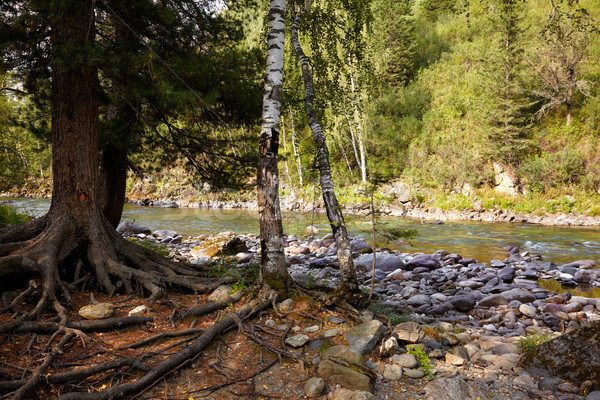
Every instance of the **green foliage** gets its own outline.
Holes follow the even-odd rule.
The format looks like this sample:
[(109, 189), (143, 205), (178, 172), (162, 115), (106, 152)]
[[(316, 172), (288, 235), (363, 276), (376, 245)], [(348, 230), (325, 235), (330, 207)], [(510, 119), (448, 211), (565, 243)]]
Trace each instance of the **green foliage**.
[(397, 309), (394, 307), (386, 305), (382, 305), (381, 303), (375, 302), (370, 304), (368, 308), (375, 313), (385, 315), (389, 320), (392, 325), (396, 325), (403, 322), (407, 322), (409, 320), (407, 315), (402, 314), (398, 313)]
[(14, 225), (26, 222), (33, 218), (29, 215), (18, 212), (10, 207), (11, 206), (4, 204), (0, 204), (0, 227), (8, 225)]
[(133, 238), (128, 239), (128, 240), (148, 249), (153, 251), (165, 257), (172, 258), (168, 247), (164, 244), (159, 243), (151, 239), (145, 239), (141, 240)]
[(431, 363), (431, 361), (424, 350), (420, 347), (415, 346), (411, 345), (407, 345), (408, 353), (413, 355), (418, 360), (421, 367), (427, 376), (431, 378), (431, 371), (435, 368)]
[(527, 352), (532, 351), (540, 345), (554, 338), (552, 334), (544, 333), (535, 332), (537, 333), (532, 333), (525, 336), (521, 337), (517, 343), (518, 347)]

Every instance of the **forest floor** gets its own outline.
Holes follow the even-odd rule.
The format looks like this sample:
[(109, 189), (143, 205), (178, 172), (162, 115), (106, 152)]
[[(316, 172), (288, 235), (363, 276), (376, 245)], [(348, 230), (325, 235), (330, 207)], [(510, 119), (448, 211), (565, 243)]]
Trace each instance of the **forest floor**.
[[(347, 344), (342, 334), (355, 324), (349, 318), (326, 309), (312, 299), (296, 297), (293, 309), (284, 313), (270, 309), (242, 322), (245, 329), (254, 333), (261, 343), (234, 328), (217, 337), (191, 364), (183, 365), (132, 399), (160, 399), (179, 400), (204, 399), (306, 399), (304, 385), (307, 379), (319, 375), (313, 361), (323, 349), (334, 345)], [(235, 306), (201, 317), (181, 320), (176, 326), (170, 321), (174, 309), (182, 310), (207, 302), (206, 296), (170, 291), (147, 315), (154, 317), (152, 322), (113, 330), (90, 332), (85, 340), (72, 340), (45, 373), (44, 377), (128, 358), (134, 358), (152, 366), (181, 349), (200, 335), (200, 330), (210, 326)], [(14, 376), (25, 376), (37, 368), (46, 353), (50, 334), (12, 334), (0, 335), (0, 362), (3, 371)], [(143, 373), (122, 367), (117, 370), (100, 373), (86, 379), (58, 385), (43, 385), (29, 398), (50, 399), (72, 391), (101, 391), (113, 386), (140, 378)], [(405, 378), (395, 381), (379, 377), (375, 395), (376, 399), (400, 399), (409, 400), (426, 398), (424, 388), (429, 382), (426, 378), (418, 379)], [(109, 299), (106, 295), (86, 291), (73, 294), (73, 305), (70, 317), (72, 322), (82, 321), (76, 310), (90, 303), (91, 294), (99, 302), (109, 302), (115, 305), (113, 318), (126, 317), (130, 311), (144, 303), (142, 298), (120, 295)], [(493, 385), (483, 385), (481, 389), (492, 399), (530, 399), (528, 394), (510, 385), (508, 378), (505, 385), (500, 381)], [(319, 329), (309, 334), (311, 342), (300, 349), (292, 349), (284, 344), (286, 336), (315, 326)], [(126, 349), (124, 347), (166, 332), (186, 330), (192, 328), (199, 329), (193, 334), (154, 341), (143, 347)], [(365, 358), (376, 364), (379, 371), (383, 371), (386, 360), (379, 357), (376, 349)], [(284, 347), (296, 358), (279, 357), (267, 349), (268, 345), (280, 349)], [(327, 380), (327, 388), (321, 399), (332, 398), (336, 385)], [(324, 338), (323, 331), (340, 327), (340, 331), (336, 336)], [(345, 317), (344, 322), (336, 325), (327, 321), (328, 317)], [(21, 304), (23, 310), (33, 306), (34, 302)], [(9, 315), (3, 314), (0, 320), (1, 325)]]

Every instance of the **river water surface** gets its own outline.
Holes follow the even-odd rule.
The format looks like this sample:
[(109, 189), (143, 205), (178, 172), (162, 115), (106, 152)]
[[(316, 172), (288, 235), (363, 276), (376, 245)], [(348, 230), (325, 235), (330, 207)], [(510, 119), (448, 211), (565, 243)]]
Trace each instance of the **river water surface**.
[[(398, 217), (383, 217), (380, 222), (391, 228), (414, 229), (419, 235), (411, 241), (412, 246), (395, 242), (389, 243), (379, 236), (377, 245), (412, 253), (419, 252), (431, 253), (440, 249), (459, 254), (466, 258), (472, 257), (481, 262), (488, 262), (492, 259), (504, 260), (508, 254), (501, 248), (508, 245), (520, 246), (521, 250), (543, 255), (544, 260), (553, 261), (559, 265), (581, 259), (592, 259), (600, 261), (600, 228), (578, 227), (554, 227), (500, 222), (448, 221), (441, 225), (423, 224), (418, 220)], [(238, 234), (259, 233), (258, 211), (239, 209), (234, 210), (181, 208), (155, 208), (126, 204), (122, 220), (129, 220), (148, 226), (151, 230), (164, 229), (174, 230), (183, 235), (197, 236), (203, 233), (215, 233), (231, 229)], [(330, 231), (325, 214), (308, 213), (284, 213), (284, 229), (286, 233), (302, 235), (307, 225), (315, 225), (323, 235)], [(49, 200), (12, 198), (6, 200), (10, 200), (14, 207), (36, 216), (44, 215), (50, 205)], [(351, 235), (362, 237), (370, 243), (370, 217), (346, 216), (347, 224)]]

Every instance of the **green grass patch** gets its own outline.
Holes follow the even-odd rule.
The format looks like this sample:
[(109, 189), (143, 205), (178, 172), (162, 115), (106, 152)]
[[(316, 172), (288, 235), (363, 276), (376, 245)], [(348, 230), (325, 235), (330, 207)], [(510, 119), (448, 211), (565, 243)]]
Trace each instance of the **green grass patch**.
[(153, 251), (165, 257), (170, 258), (172, 257), (168, 248), (165, 244), (158, 243), (152, 240), (148, 239), (139, 240), (134, 238), (128, 239), (128, 240), (148, 249)]
[(532, 351), (540, 345), (554, 338), (554, 336), (550, 334), (538, 333), (536, 332), (522, 337), (518, 342), (517, 345), (519, 347), (523, 350), (527, 352)]
[(407, 315), (399, 313), (397, 309), (391, 306), (385, 305), (376, 302), (371, 304), (368, 308), (375, 313), (383, 315), (387, 317), (392, 325), (396, 325), (403, 322), (407, 322), (409, 319)]

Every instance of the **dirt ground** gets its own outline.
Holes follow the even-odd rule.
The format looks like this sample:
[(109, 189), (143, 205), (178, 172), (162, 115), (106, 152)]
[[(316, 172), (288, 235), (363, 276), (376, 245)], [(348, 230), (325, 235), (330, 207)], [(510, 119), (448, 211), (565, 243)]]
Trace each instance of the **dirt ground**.
[[(284, 314), (270, 309), (243, 322), (245, 328), (253, 332), (261, 342), (281, 349), (285, 338), (296, 333), (305, 333), (311, 341), (300, 349), (287, 348), (296, 358), (279, 357), (235, 327), (217, 338), (192, 362), (177, 368), (150, 388), (132, 397), (136, 399), (160, 399), (179, 400), (202, 399), (305, 399), (304, 384), (307, 379), (317, 375), (317, 367), (313, 361), (324, 348), (334, 345), (347, 343), (341, 334), (353, 324), (348, 315), (339, 315), (325, 309), (313, 300), (296, 298), (294, 309)], [(126, 358), (134, 358), (152, 366), (181, 349), (200, 335), (199, 331), (190, 335), (163, 339), (138, 348), (122, 349), (126, 346), (162, 333), (192, 328), (206, 329), (244, 301), (206, 316), (179, 321), (175, 326), (171, 321), (173, 310), (182, 310), (207, 302), (206, 296), (168, 292), (166, 297), (146, 314), (155, 318), (150, 323), (113, 330), (89, 333), (85, 340), (72, 340), (45, 373), (44, 377), (67, 371), (71, 371)], [(36, 334), (5, 334), (0, 337), (0, 370), (13, 377), (26, 377), (39, 366), (48, 350), (50, 335)], [(95, 375), (84, 380), (58, 385), (43, 385), (31, 395), (33, 399), (51, 399), (67, 392), (78, 391), (102, 391), (109, 387), (140, 378), (143, 372), (125, 367)], [(423, 388), (429, 382), (425, 379), (402, 379), (398, 381), (378, 380), (375, 396), (379, 399), (398, 399), (410, 400), (426, 398)], [(134, 308), (144, 303), (143, 299), (121, 295), (108, 299), (106, 295), (94, 293), (96, 302), (110, 302), (116, 306), (113, 317), (124, 317)], [(500, 383), (486, 389), (494, 399), (527, 399), (527, 394)], [(76, 310), (90, 303), (90, 291), (72, 294), (74, 303), (70, 317), (73, 322), (82, 321)], [(386, 360), (379, 359), (375, 351), (367, 359), (374, 362), (382, 373)], [(343, 328), (338, 335), (328, 338), (323, 337), (324, 329)], [(342, 317), (347, 321), (338, 325), (327, 322), (327, 318), (332, 316)], [(328, 382), (323, 398), (336, 388), (335, 384)], [(306, 333), (305, 329), (317, 325), (316, 332)], [(21, 304), (22, 309), (33, 307), (34, 302)], [(0, 324), (6, 321), (10, 315), (0, 315)], [(9, 393), (0, 398), (11, 398)]]

